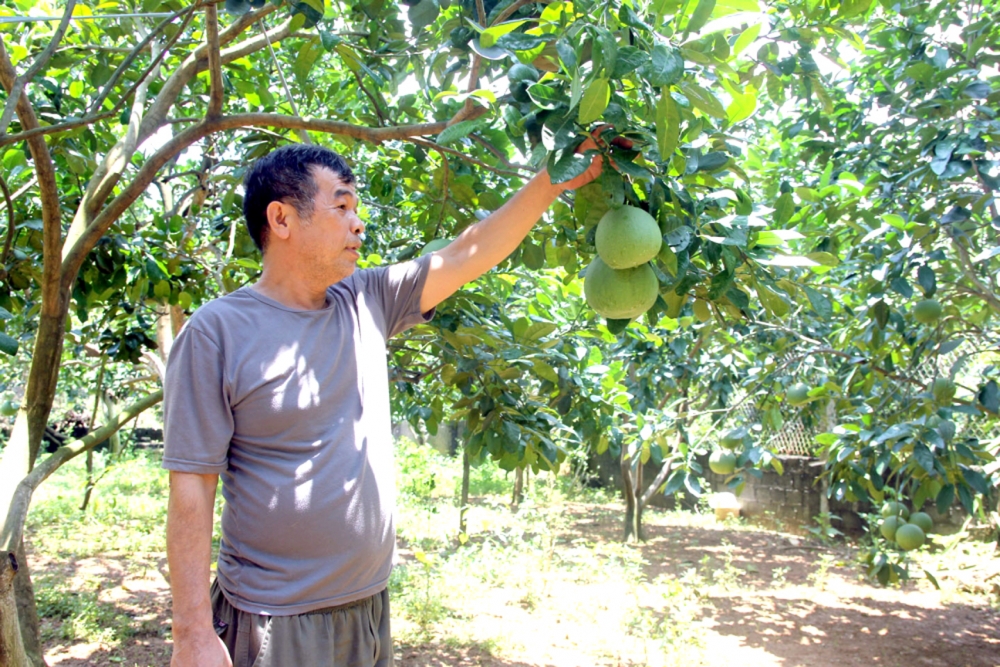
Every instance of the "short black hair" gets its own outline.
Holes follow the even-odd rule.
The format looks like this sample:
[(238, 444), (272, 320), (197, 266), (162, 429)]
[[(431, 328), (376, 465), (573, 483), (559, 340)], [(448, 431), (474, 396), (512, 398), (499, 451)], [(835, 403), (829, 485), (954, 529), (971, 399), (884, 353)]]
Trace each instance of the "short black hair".
[(290, 144), (279, 148), (256, 161), (245, 175), (243, 183), (244, 189), (243, 211), (248, 231), (258, 249), (263, 252), (267, 242), (267, 206), (274, 201), (293, 205), (302, 217), (307, 219), (311, 217), (317, 186), (313, 176), (313, 168), (324, 167), (334, 172), (345, 184), (353, 184), (356, 179), (351, 169), (342, 156), (323, 146), (300, 144)]

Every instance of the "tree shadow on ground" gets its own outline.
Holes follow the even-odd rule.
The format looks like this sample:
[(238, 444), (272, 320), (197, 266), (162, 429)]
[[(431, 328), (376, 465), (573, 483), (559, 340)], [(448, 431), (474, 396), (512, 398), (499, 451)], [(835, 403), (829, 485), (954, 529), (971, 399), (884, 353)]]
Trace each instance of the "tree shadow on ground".
[[(398, 667), (543, 667), (538, 664), (509, 660), (495, 656), (487, 646), (474, 642), (461, 645), (435, 640), (429, 640), (418, 644), (398, 643), (394, 646)], [(551, 664), (544, 667), (553, 667)]]
[(942, 609), (931, 609), (894, 601), (880, 601), (869, 598), (824, 599), (782, 598), (771, 596), (739, 595), (713, 598), (715, 633), (738, 637), (744, 645), (761, 649), (790, 665), (806, 665), (810, 667), (856, 665), (876, 665), (888, 667), (996, 667), (1000, 662), (1000, 617), (994, 610), (956, 604)]

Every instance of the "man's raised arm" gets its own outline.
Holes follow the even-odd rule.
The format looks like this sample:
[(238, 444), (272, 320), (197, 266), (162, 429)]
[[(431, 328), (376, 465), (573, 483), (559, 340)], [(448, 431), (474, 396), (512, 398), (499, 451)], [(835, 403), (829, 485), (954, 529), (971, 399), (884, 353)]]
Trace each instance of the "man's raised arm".
[[(483, 220), (469, 227), (445, 248), (434, 253), (420, 302), (421, 311), (427, 312), (444, 300), (463, 285), (474, 280), (498, 264), (513, 252), (548, 208), (563, 191), (580, 187), (595, 179), (601, 172), (602, 158), (597, 155), (585, 173), (565, 183), (552, 184), (546, 169), (540, 172), (499, 209)], [(597, 147), (589, 138), (581, 147), (581, 151)]]

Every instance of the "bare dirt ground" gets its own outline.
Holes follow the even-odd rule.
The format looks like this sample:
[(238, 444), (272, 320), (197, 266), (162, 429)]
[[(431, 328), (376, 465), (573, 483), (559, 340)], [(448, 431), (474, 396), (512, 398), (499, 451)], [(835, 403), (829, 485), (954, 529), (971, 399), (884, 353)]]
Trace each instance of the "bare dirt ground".
[[(640, 545), (635, 576), (642, 586), (601, 579), (599, 570), (610, 565), (620, 530), (620, 511), (613, 507), (567, 503), (565, 521), (555, 537), (551, 558), (557, 562), (608, 544), (612, 557), (592, 564), (591, 576), (573, 576), (573, 568), (541, 568), (545, 576), (521, 585), (498, 585), (481, 595), (463, 596), (459, 590), (451, 601), (450, 633), (403, 634), (396, 646), (397, 663), (406, 667), (592, 667), (598, 665), (756, 665), (768, 667), (876, 665), (890, 667), (1000, 667), (1000, 613), (996, 610), (997, 594), (990, 591), (997, 562), (962, 562), (957, 556), (951, 570), (939, 571), (942, 592), (913, 581), (900, 588), (881, 589), (861, 581), (849, 550), (747, 527), (684, 524), (667, 514), (649, 513), (646, 518), (647, 541)], [(110, 554), (69, 563), (53, 559), (33, 559), (34, 576), (71, 580), (133, 619), (136, 632), (123, 642), (85, 643), (59, 639), (59, 621), (45, 620), (47, 663), (64, 667), (149, 667), (169, 664), (169, 597), (162, 554)]]

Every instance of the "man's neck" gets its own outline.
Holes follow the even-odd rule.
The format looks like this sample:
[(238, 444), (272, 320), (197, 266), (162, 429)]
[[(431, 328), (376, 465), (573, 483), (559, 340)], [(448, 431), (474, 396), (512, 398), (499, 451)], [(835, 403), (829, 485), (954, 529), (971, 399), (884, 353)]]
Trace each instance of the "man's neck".
[(272, 269), (265, 263), (264, 269), (259, 280), (250, 287), (257, 292), (287, 307), (299, 310), (319, 310), (326, 306), (326, 293), (328, 285), (315, 284), (292, 272), (282, 273)]

